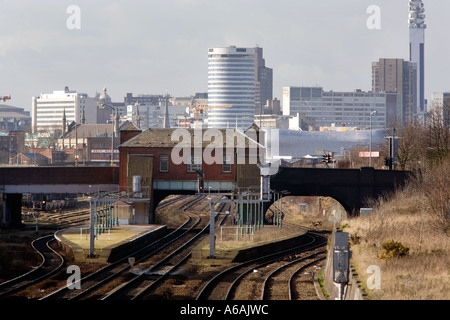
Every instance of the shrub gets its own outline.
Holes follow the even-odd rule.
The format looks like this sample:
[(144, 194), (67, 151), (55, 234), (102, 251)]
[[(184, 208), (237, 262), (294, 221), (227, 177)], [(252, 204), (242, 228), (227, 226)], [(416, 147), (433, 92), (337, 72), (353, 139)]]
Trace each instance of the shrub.
[(382, 246), (383, 250), (379, 258), (385, 260), (390, 259), (388, 258), (405, 256), (409, 254), (409, 249), (399, 242), (392, 240), (385, 242)]
[(449, 235), (450, 233), (450, 158), (447, 158), (431, 169), (424, 173), (417, 175), (412, 185), (423, 194), (425, 200), (423, 204), (433, 219), (433, 224), (435, 228)]

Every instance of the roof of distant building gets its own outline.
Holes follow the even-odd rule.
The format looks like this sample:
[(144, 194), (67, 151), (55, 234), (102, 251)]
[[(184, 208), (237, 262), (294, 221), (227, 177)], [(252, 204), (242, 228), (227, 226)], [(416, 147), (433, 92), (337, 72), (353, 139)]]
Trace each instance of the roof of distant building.
[(22, 153), (23, 155), (24, 156), (28, 158), (29, 159), (49, 159), (43, 155), (39, 153)]
[[(233, 129), (180, 129), (182, 128), (172, 129), (148, 129), (140, 134), (122, 144), (121, 147), (168, 147), (172, 148), (176, 146), (181, 146), (185, 139), (187, 139), (186, 135), (189, 134), (191, 143), (196, 143), (200, 140), (202, 148), (209, 147), (214, 148), (215, 139), (221, 139), (217, 136), (222, 135), (222, 141), (218, 141), (218, 144), (222, 142), (223, 147), (227, 147), (228, 138), (227, 135), (231, 135), (245, 138), (245, 147), (264, 148), (263, 146), (241, 131)], [(233, 137), (233, 148), (238, 147), (241, 142)], [(208, 131), (207, 135), (204, 133)], [(200, 138), (196, 136), (198, 134)]]
[(63, 138), (76, 138), (76, 136), (80, 137), (105, 137), (110, 136), (113, 129), (111, 124), (79, 124), (72, 127), (68, 131), (64, 133)]
[(122, 131), (143, 131), (137, 127), (134, 123), (126, 121), (129, 123), (124, 123), (119, 130)]
[(0, 104), (0, 117), (19, 118), (31, 118), (30, 113), (26, 111), (25, 112), (23, 108), (20, 108), (8, 105)]
[[(111, 133), (113, 129), (112, 124), (77, 124), (73, 122), (69, 127), (69, 129), (64, 134), (61, 138), (71, 138), (76, 139), (76, 135), (79, 138), (86, 137), (84, 138), (93, 137), (111, 137)], [(123, 128), (127, 128), (130, 123), (128, 120), (120, 125), (119, 131), (123, 130)]]

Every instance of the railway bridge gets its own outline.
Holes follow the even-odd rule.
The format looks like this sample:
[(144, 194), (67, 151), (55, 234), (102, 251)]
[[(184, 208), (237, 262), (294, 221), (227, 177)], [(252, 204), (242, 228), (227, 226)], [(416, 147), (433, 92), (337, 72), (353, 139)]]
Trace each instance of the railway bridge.
[(395, 191), (396, 188), (405, 184), (411, 173), (407, 171), (399, 171), (377, 170), (371, 167), (364, 167), (360, 169), (342, 169), (320, 168), (302, 168), (280, 167), (277, 173), (271, 177), (270, 182), (271, 189), (278, 192), (295, 196), (330, 196), (342, 204), (348, 214), (352, 215), (359, 214), (359, 209), (366, 207), (371, 200), (388, 193)]
[(39, 194), (51, 194), (55, 193), (68, 194), (87, 194), (102, 191), (109, 192), (118, 190), (119, 167), (24, 167), (20, 166), (14, 167), (9, 166), (7, 167), (0, 167), (0, 188), (2, 209), (0, 213), (1, 217), (0, 221), (0, 225), (7, 226), (16, 226), (21, 224), (21, 214), (22, 194), (26, 193)]
[[(277, 173), (270, 178), (270, 189), (283, 195), (304, 196), (329, 196), (339, 201), (350, 215), (358, 214), (360, 208), (365, 207), (370, 199), (375, 199), (381, 195), (394, 191), (399, 186), (403, 185), (409, 177), (409, 172), (399, 171), (376, 170), (372, 168), (350, 169), (300, 168), (280, 167)], [(111, 192), (117, 192), (120, 188), (119, 178), (121, 168), (117, 167), (0, 167), (0, 192), (2, 196), (2, 206), (0, 224), (5, 225), (17, 225), (21, 223), (21, 201), (23, 193), (43, 194), (60, 193), (82, 193), (86, 194), (100, 191)], [(198, 186), (196, 175), (179, 171), (176, 176), (172, 176), (163, 180), (152, 179), (151, 172), (149, 176), (151, 191), (148, 195), (150, 205), (143, 204), (144, 216), (138, 223), (153, 223), (154, 210), (160, 201), (170, 194), (194, 194), (198, 192)], [(205, 192), (230, 192), (239, 182), (239, 171), (249, 172), (249, 166), (237, 170), (236, 179), (220, 179), (220, 175), (212, 175), (217, 179), (205, 180)], [(259, 181), (258, 170), (253, 170), (250, 181)], [(146, 155), (145, 159), (153, 159)]]

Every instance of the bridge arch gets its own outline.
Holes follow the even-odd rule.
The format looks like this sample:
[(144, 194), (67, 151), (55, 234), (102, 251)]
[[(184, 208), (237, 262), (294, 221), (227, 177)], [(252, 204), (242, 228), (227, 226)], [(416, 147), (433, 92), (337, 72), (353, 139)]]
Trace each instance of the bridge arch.
[(376, 199), (380, 196), (393, 191), (406, 182), (410, 175), (408, 171), (398, 171), (376, 170), (370, 167), (366, 167), (359, 169), (338, 169), (316, 168), (302, 168), (280, 167), (278, 173), (272, 176), (270, 182), (270, 186), (272, 190), (285, 194), (301, 196), (328, 196), (333, 198), (343, 205), (348, 215), (353, 216), (358, 215), (360, 208), (366, 207), (370, 201)]

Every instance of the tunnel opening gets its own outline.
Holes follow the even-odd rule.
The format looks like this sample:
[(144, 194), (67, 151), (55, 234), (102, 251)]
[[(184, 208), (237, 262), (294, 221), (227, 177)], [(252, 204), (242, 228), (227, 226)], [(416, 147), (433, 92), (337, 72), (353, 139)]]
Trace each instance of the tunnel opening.
[(277, 202), (272, 203), (265, 212), (264, 221), (266, 225), (272, 225), (277, 224), (276, 215), (281, 213), (281, 226), (303, 226), (313, 228), (327, 228), (329, 229), (339, 225), (342, 220), (348, 218), (348, 213), (344, 206), (339, 201), (332, 197), (326, 196), (284, 196)]

